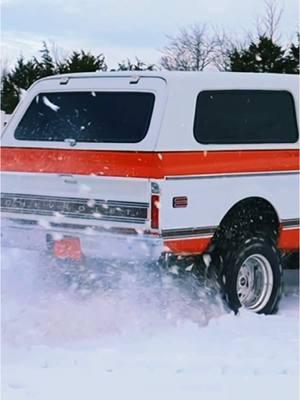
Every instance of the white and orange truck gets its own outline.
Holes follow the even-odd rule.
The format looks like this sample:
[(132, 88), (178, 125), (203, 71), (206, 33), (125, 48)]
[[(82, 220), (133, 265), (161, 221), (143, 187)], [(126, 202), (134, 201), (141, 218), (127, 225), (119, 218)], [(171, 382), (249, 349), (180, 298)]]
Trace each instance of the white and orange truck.
[(299, 77), (290, 75), (204, 72), (138, 72), (84, 73), (47, 77), (35, 83), (18, 106), (5, 129), (2, 139), (1, 170), (2, 245), (50, 251), (57, 258), (99, 257), (103, 259), (120, 258), (163, 259), (208, 254), (218, 260), (225, 292), (230, 305), (237, 308), (241, 306), (259, 313), (273, 313), (277, 308), (280, 297), (282, 280), (282, 254), (299, 251)]

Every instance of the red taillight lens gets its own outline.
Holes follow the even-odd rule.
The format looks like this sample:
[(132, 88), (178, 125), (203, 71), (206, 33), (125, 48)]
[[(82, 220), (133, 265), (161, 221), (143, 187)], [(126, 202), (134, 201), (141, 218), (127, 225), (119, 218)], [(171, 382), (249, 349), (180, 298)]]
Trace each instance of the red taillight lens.
[(151, 228), (154, 229), (158, 229), (159, 227), (159, 216), (160, 200), (159, 195), (152, 195), (151, 198)]

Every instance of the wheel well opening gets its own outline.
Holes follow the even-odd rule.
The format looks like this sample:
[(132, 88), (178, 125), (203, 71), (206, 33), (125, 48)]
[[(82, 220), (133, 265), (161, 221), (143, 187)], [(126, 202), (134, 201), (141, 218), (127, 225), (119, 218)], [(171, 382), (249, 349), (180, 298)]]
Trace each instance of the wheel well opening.
[(272, 204), (263, 198), (255, 197), (251, 197), (242, 200), (235, 204), (226, 214), (223, 218), (214, 236), (212, 243), (214, 247), (223, 248), (227, 247), (230, 243), (231, 247), (235, 243), (239, 243), (243, 240), (257, 234), (261, 234), (274, 240), (275, 242), (278, 237), (280, 224), (277, 213)]

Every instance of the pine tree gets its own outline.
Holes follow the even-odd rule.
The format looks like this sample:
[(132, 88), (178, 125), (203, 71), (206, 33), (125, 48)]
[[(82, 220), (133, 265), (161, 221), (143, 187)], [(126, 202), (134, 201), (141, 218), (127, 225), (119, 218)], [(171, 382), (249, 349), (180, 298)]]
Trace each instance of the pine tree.
[[(278, 44), (274, 43), (271, 38), (264, 36), (260, 36), (257, 44), (252, 41), (248, 47), (243, 49), (234, 49), (229, 56), (231, 70), (241, 72), (262, 72), (285, 73), (293, 73), (290, 64), (288, 63), (289, 57), (286, 50)], [(297, 61), (297, 62), (299, 66), (299, 61)]]
[(299, 60), (300, 55), (299, 52), (300, 36), (300, 32), (297, 35), (297, 44), (292, 43), (289, 49), (288, 48), (288, 53), (286, 59), (286, 69), (288, 73), (294, 74), (298, 74), (300, 73)]
[(1, 87), (1, 110), (5, 111), (7, 114), (11, 114), (13, 112), (19, 101), (20, 94), (18, 89), (13, 83), (9, 75), (7, 73), (6, 75), (2, 77)]
[(149, 70), (147, 71), (152, 71), (156, 70), (156, 66), (153, 64), (147, 64), (142, 61), (137, 57), (136, 58), (135, 63), (131, 62), (132, 61), (128, 58), (120, 63), (118, 63), (118, 67), (117, 70), (120, 71), (144, 71)]
[(41, 54), (41, 61), (40, 61), (36, 58), (34, 58), (34, 61), (40, 71), (41, 77), (44, 77), (56, 74), (58, 70), (57, 66), (50, 53), (50, 51), (46, 43), (47, 42), (43, 42), (43, 48), (39, 51)]
[(107, 66), (105, 62), (105, 58), (103, 54), (100, 54), (96, 56), (93, 55), (89, 52), (86, 53), (83, 49), (79, 52), (75, 51), (66, 59), (58, 65), (58, 69), (59, 73), (67, 73), (86, 72), (105, 71), (107, 70)]
[(13, 70), (3, 75), (1, 79), (1, 109), (7, 113), (11, 114), (20, 100), (22, 93), (28, 89), (35, 81), (44, 77), (60, 73), (85, 72), (91, 72), (99, 70), (105, 71), (107, 68), (104, 56), (101, 54), (94, 56), (89, 52), (87, 53), (82, 50), (79, 52), (74, 51), (71, 56), (61, 62), (55, 62), (52, 57), (46, 43), (44, 41), (43, 47), (40, 51), (41, 55), (40, 59), (34, 57), (28, 61), (25, 61), (23, 57), (19, 57)]
[(23, 57), (20, 57), (17, 61), (15, 68), (13, 70), (2, 77), (1, 88), (1, 109), (10, 115), (13, 111), (20, 99), (22, 92), (27, 90), (35, 81), (43, 77), (42, 71), (42, 67), (36, 63), (34, 59), (29, 61), (25, 62)]

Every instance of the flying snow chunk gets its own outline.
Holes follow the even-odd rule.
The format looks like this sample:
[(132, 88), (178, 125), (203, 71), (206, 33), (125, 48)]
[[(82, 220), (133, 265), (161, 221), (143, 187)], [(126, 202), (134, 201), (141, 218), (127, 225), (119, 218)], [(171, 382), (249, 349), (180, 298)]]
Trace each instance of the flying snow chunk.
[(203, 260), (207, 268), (208, 267), (209, 267), (210, 264), (212, 260), (210, 255), (208, 254), (204, 254), (203, 256)]
[(38, 224), (42, 227), (46, 229), (49, 229), (50, 227), (50, 225), (48, 221), (43, 219), (40, 219), (38, 222)]
[(63, 234), (58, 232), (55, 232), (52, 234), (52, 238), (57, 241), (61, 240), (65, 237), (64, 236)]
[(256, 61), (260, 62), (261, 60), (262, 62), (262, 57), (258, 54), (256, 54), (255, 57)]
[(55, 211), (53, 214), (53, 215), (55, 218), (55, 219), (59, 220), (64, 219), (64, 215), (62, 213), (58, 212)]
[(185, 268), (185, 271), (189, 271), (188, 272), (192, 271), (194, 264), (192, 264), (188, 266)]
[(169, 268), (169, 272), (175, 275), (178, 275), (179, 274), (178, 267), (179, 266), (174, 265)]
[(85, 184), (80, 184), (79, 187), (79, 191), (82, 192), (89, 192), (91, 191), (91, 187)]
[(94, 235), (95, 234), (95, 230), (90, 227), (88, 227), (84, 229), (85, 233), (88, 235)]
[(102, 218), (102, 214), (101, 214), (98, 212), (94, 212), (93, 215), (95, 218)]
[(96, 202), (94, 199), (89, 199), (87, 202), (87, 206), (91, 208), (95, 206)]
[(61, 108), (57, 105), (56, 105), (49, 100), (46, 96), (43, 96), (43, 103), (51, 109), (56, 112)]

